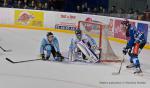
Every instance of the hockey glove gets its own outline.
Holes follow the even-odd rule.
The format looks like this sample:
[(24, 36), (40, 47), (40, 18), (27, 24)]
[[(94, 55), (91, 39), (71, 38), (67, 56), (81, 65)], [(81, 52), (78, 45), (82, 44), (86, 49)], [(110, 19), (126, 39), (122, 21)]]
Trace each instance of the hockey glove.
[(45, 60), (45, 54), (41, 54), (40, 56), (42, 60)]
[(64, 57), (62, 56), (60, 52), (57, 52), (56, 55), (57, 58), (60, 58), (57, 60), (62, 61), (63, 61)]

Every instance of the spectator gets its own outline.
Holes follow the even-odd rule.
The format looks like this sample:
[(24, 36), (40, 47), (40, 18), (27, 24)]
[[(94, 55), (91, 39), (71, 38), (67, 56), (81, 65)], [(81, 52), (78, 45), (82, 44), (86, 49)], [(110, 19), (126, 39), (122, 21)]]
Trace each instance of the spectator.
[(51, 7), (54, 8), (54, 4), (52, 0), (48, 0), (48, 8), (51, 9)]
[(36, 1), (32, 0), (29, 8), (32, 9), (36, 8), (35, 7), (35, 2)]
[(58, 10), (58, 6), (59, 7), (57, 2), (59, 1), (53, 0), (53, 8), (56, 10)]
[(103, 13), (103, 7), (101, 5), (99, 8), (99, 13)]
[(143, 12), (150, 12), (150, 10), (147, 4), (145, 11)]
[(112, 6), (112, 7), (109, 13), (114, 14), (112, 13), (117, 13), (116, 6)]
[(24, 0), (22, 3), (23, 8), (25, 9), (29, 9), (28, 0)]
[(86, 12), (82, 12), (85, 14), (93, 14), (91, 12), (91, 8), (88, 7)]
[(90, 14), (91, 12), (91, 8), (88, 7), (87, 9), (87, 13)]
[(44, 3), (43, 7), (41, 8), (44, 10), (49, 10), (48, 5), (48, 3)]
[(13, 3), (12, 0), (7, 0), (8, 4), (8, 7), (11, 8), (13, 7)]
[(29, 6), (25, 4), (23, 8), (25, 9), (29, 9)]
[(107, 13), (105, 8), (103, 8), (103, 13)]
[(76, 11), (74, 12), (81, 13), (82, 12), (79, 5), (76, 6)]
[(39, 1), (35, 7), (36, 10), (42, 10), (42, 3), (40, 2)]
[(87, 7), (86, 9), (85, 4), (82, 4), (81, 7), (81, 11), (82, 13), (87, 12)]
[(131, 19), (138, 19), (139, 11), (140, 10), (136, 10), (136, 12), (135, 10)]
[(121, 7), (118, 11), (119, 14), (124, 14), (125, 12), (126, 11), (122, 8)]
[(22, 8), (22, 1), (20, 0), (18, 0), (17, 4), (15, 4), (17, 5), (13, 7), (17, 8)]
[(54, 11), (54, 7), (52, 5), (50, 8), (51, 11)]
[(4, 2), (2, 6), (4, 7), (8, 7), (8, 1), (6, 0), (4, 0)]
[(130, 14), (134, 14), (134, 12), (133, 8), (131, 8), (128, 13)]
[(98, 9), (95, 7), (93, 10), (93, 14), (96, 14), (94, 15), (98, 14)]
[(28, 0), (24, 0), (23, 4), (26, 5), (28, 5)]
[(14, 0), (12, 6), (13, 4), (13, 6), (15, 9), (18, 3), (18, 0)]
[(148, 7), (148, 5), (147, 5), (145, 10), (143, 14), (143, 20), (150, 21), (150, 9)]
[(84, 3), (85, 8), (88, 8), (87, 2)]

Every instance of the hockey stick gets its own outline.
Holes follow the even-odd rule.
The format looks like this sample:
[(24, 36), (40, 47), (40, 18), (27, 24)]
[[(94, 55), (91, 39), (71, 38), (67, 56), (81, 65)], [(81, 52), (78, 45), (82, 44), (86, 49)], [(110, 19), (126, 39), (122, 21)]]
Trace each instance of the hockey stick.
[(0, 50), (1, 49), (5, 52), (11, 52), (13, 50), (6, 50), (0, 46)]
[[(30, 62), (35, 61), (41, 60), (43, 59), (36, 59), (28, 60), (18, 61), (14, 61), (8, 58), (4, 58), (11, 63), (15, 64), (18, 63)], [(49, 61), (51, 60), (42, 60), (44, 61)], [(67, 59), (69, 58), (65, 57), (63, 57)]]
[(120, 65), (119, 71), (117, 72), (112, 73), (112, 75), (119, 75), (121, 71), (122, 67), (122, 65), (124, 61), (125, 57), (124, 59), (124, 55), (123, 54), (123, 58)]
[(36, 59), (30, 60), (18, 61), (12, 61), (11, 59), (7, 58), (5, 58), (6, 60), (14, 64), (19, 63), (29, 62), (34, 61), (41, 60), (43, 59)]

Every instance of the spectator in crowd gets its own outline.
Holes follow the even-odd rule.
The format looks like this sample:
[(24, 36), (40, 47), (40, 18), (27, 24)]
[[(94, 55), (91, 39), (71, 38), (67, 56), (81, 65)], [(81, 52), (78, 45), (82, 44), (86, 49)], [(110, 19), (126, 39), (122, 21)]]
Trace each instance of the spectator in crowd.
[(49, 10), (48, 5), (48, 3), (44, 3), (42, 7), (42, 10)]
[(50, 9), (52, 11), (54, 11), (55, 10), (53, 6), (51, 6)]
[(131, 19), (137, 19), (137, 18), (139, 14), (139, 10), (136, 10), (136, 12), (135, 10)]
[(76, 6), (76, 11), (74, 12), (81, 13), (82, 12), (79, 5)]
[(36, 1), (32, 0), (30, 6), (29, 7), (30, 9), (34, 9), (35, 7), (35, 2)]
[(116, 6), (112, 6), (111, 10), (108, 12), (112, 14), (117, 13), (117, 11)]
[(8, 7), (8, 1), (6, 0), (4, 0), (4, 2), (2, 6), (4, 7)]
[(8, 7), (11, 8), (13, 7), (13, 3), (12, 0), (7, 0), (8, 4)]
[(145, 11), (143, 13), (143, 20), (150, 21), (150, 10), (147, 4)]
[(29, 7), (26, 3), (23, 8), (24, 9), (29, 9)]
[(94, 13), (95, 15), (99, 13), (97, 8), (95, 7), (94, 7), (93, 11), (93, 15)]
[(12, 7), (16, 8), (17, 4), (18, 4), (18, 0), (14, 0), (12, 4), (13, 6)]
[(42, 3), (40, 2), (38, 2), (35, 9), (38, 10), (42, 10)]
[(88, 8), (87, 2), (84, 3), (85, 8)]
[(81, 7), (81, 11), (82, 13), (87, 12), (87, 7), (86, 9), (85, 4), (82, 4)]
[(99, 8), (99, 13), (103, 13), (103, 7), (101, 5)]
[(118, 11), (119, 14), (124, 14), (125, 12), (126, 11), (122, 8), (121, 7)]
[(56, 10), (58, 10), (58, 6), (59, 7), (57, 2), (59, 1), (57, 0), (58, 1), (54, 0), (53, 1), (53, 8)]
[(130, 14), (134, 14), (134, 11), (132, 7), (131, 10), (130, 8), (128, 13)]
[(145, 11), (143, 12), (150, 12), (150, 10), (147, 4)]
[(54, 10), (54, 6), (55, 6), (52, 0), (48, 0), (48, 7), (50, 10)]
[(22, 8), (22, 1), (20, 0), (18, 0), (17, 4), (13, 7), (17, 8)]
[(24, 10), (25, 9), (29, 9), (28, 0), (23, 0), (22, 5)]
[(87, 14), (91, 14), (91, 8), (88, 7), (87, 10)]
[(24, 5), (28, 5), (28, 0), (24, 0), (23, 3)]
[[(68, 6), (66, 5), (67, 1), (65, 0), (0, 0), (0, 6), (5, 7), (13, 8), (11, 7), (17, 8), (30, 9), (41, 10), (62, 11), (66, 11), (63, 9), (68, 8), (69, 8), (70, 11), (74, 11), (78, 13), (85, 13), (98, 15), (98, 13), (105, 15), (108, 15), (117, 17), (117, 16), (119, 17), (135, 19), (141, 19), (148, 20), (149, 22), (150, 18), (150, 10), (147, 5), (145, 10), (141, 13), (140, 12), (140, 15), (138, 11), (134, 11), (133, 8), (132, 8), (127, 11), (126, 12), (123, 8), (117, 9), (116, 6), (112, 6), (110, 10), (108, 11), (102, 3), (101, 2), (99, 7), (97, 7), (97, 4), (94, 8), (91, 4), (92, 3), (88, 3), (87, 0), (79, 0), (75, 1), (75, 4), (73, 5), (68, 5), (69, 6), (74, 6), (70, 8), (71, 7), (65, 7)], [(66, 6), (64, 6), (65, 4)], [(76, 5), (78, 6), (75, 6)], [(91, 9), (92, 8), (94, 9)], [(106, 14), (103, 14), (104, 13)], [(110, 13), (112, 14), (109, 14)]]

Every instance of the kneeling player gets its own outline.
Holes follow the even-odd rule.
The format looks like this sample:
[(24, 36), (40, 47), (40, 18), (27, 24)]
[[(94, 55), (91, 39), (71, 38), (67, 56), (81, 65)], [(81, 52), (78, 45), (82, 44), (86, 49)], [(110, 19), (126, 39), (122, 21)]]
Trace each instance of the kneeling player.
[(54, 58), (54, 60), (58, 61), (62, 61), (63, 59), (63, 57), (62, 57), (60, 52), (58, 39), (54, 36), (52, 32), (48, 32), (46, 38), (43, 38), (42, 42), (41, 43), (40, 51), (41, 57), (43, 60), (48, 60), (50, 58), (51, 52)]
[(128, 20), (126, 20), (122, 22), (123, 27), (123, 31), (124, 29), (126, 33), (126, 36), (130, 38), (128, 41), (128, 42), (126, 46), (123, 50), (123, 52), (126, 56), (126, 53), (128, 53), (130, 57), (130, 62), (131, 64), (125, 67), (130, 68), (135, 67), (136, 69), (137, 70), (133, 73), (141, 73), (142, 71), (140, 67), (140, 63), (138, 57), (139, 54), (141, 50), (142, 50), (146, 43), (146, 41), (144, 37), (144, 33), (139, 31), (134, 27), (133, 27), (130, 25)]
[(97, 49), (96, 41), (88, 35), (87, 34), (83, 34), (81, 30), (79, 29), (77, 30), (75, 30), (76, 39), (72, 39), (69, 49), (69, 59), (70, 57), (72, 61), (80, 59), (82, 60), (82, 59), (87, 61), (89, 62), (93, 62), (95, 63), (99, 61), (99, 59), (95, 53), (96, 47)]

